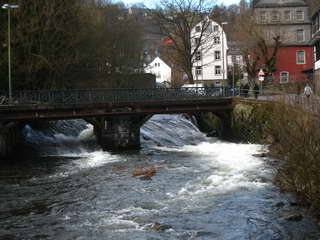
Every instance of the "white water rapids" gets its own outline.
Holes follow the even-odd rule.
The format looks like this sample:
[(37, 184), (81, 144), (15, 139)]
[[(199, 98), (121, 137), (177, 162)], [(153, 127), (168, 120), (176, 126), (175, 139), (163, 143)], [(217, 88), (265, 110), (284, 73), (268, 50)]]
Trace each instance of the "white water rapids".
[[(35, 159), (26, 158), (24, 163), (19, 162), (5, 165), (1, 170), (2, 176), (0, 184), (4, 189), (0, 195), (0, 239), (106, 239), (125, 240), (137, 239), (141, 240), (172, 239), (208, 239), (228, 240), (257, 239), (320, 239), (319, 228), (307, 214), (290, 204), (294, 198), (283, 194), (271, 183), (275, 173), (267, 164), (268, 160), (254, 155), (266, 151), (262, 145), (230, 143), (207, 137), (199, 131), (195, 125), (181, 115), (157, 115), (150, 119), (141, 129), (141, 151), (114, 153), (102, 152), (93, 142), (92, 128), (83, 122), (59, 123), (64, 132), (51, 131), (40, 132), (28, 127), (24, 130), (29, 143), (41, 153), (42, 157)], [(131, 176), (134, 170), (156, 168), (156, 174), (149, 180)], [(285, 217), (292, 214), (304, 215), (300, 222), (287, 221)], [(77, 123), (78, 131), (68, 131)]]

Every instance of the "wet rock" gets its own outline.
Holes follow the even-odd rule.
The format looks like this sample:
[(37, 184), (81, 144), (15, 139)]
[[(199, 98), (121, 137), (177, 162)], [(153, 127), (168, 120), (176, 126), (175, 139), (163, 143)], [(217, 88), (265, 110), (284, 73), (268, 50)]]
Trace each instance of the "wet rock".
[(283, 202), (279, 202), (277, 203), (272, 207), (281, 208), (285, 206), (285, 203)]
[(252, 156), (257, 157), (259, 157), (263, 158), (267, 157), (267, 153), (261, 153), (257, 154), (253, 154)]
[(147, 175), (145, 176), (143, 176), (138, 179), (145, 181), (148, 181), (152, 180), (152, 177)]
[(215, 130), (210, 131), (209, 134), (208, 132), (206, 136), (209, 137), (218, 137), (218, 132)]
[(290, 202), (290, 206), (298, 206), (299, 205), (298, 202)]
[(158, 222), (154, 223), (150, 226), (150, 230), (151, 229), (155, 231), (164, 231), (172, 228), (172, 226), (158, 223)]
[(292, 215), (286, 216), (281, 219), (283, 219), (287, 221), (301, 221), (303, 218), (304, 217), (300, 214), (294, 214)]

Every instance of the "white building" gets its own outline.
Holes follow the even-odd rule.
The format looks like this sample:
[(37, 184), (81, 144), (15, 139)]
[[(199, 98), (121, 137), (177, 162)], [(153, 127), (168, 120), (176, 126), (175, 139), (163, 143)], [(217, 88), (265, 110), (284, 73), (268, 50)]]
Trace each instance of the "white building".
[(154, 74), (156, 77), (156, 82), (157, 84), (161, 84), (167, 86), (169, 86), (171, 82), (171, 67), (169, 66), (162, 60), (158, 57), (157, 56), (154, 60), (145, 67), (145, 72), (148, 73)]
[[(221, 26), (217, 23), (210, 19), (207, 20), (210, 22), (206, 22), (207, 29), (203, 32), (201, 30), (203, 26), (203, 22), (198, 23), (191, 31), (191, 40), (194, 48), (200, 40), (200, 46), (194, 57), (193, 72), (194, 81), (197, 83), (201, 83), (207, 86), (227, 86), (227, 51), (228, 49), (226, 35)], [(202, 38), (200, 36), (202, 32)]]

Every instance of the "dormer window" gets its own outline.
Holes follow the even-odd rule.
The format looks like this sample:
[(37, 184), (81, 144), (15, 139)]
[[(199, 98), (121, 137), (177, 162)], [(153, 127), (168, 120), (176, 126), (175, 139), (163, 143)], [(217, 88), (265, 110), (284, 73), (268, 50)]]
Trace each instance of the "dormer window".
[(197, 31), (195, 32), (200, 32), (201, 30), (201, 26), (196, 26), (195, 30)]
[(213, 30), (214, 32), (218, 32), (219, 30), (219, 26), (218, 25), (214, 25)]

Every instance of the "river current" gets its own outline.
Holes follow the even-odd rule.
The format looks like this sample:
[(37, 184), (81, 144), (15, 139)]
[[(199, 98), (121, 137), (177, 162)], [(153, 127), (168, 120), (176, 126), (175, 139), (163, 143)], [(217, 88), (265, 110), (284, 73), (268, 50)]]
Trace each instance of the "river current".
[[(36, 154), (22, 152), (17, 159), (3, 162), (0, 167), (0, 239), (75, 239), (79, 240), (96, 239), (133, 240), (188, 239), (247, 240), (296, 239), (320, 239), (320, 228), (305, 210), (295, 207), (293, 197), (282, 193), (273, 185), (274, 169), (267, 163), (271, 160), (256, 155), (267, 150), (264, 146), (251, 144), (239, 144), (224, 142), (214, 138), (208, 138), (198, 130), (192, 122), (180, 115), (155, 115), (141, 129), (142, 150), (117, 153), (103, 152), (96, 146), (90, 125), (80, 121), (60, 121), (54, 129), (43, 131), (37, 131), (28, 126), (24, 130), (27, 144)], [(133, 175), (134, 171), (156, 169), (156, 174), (150, 178)], [(299, 221), (289, 221), (288, 216), (301, 216)]]

